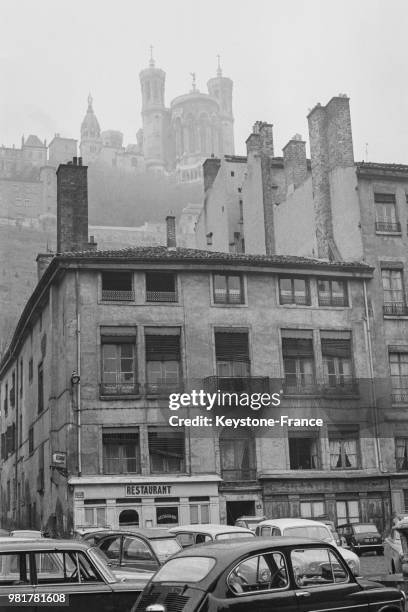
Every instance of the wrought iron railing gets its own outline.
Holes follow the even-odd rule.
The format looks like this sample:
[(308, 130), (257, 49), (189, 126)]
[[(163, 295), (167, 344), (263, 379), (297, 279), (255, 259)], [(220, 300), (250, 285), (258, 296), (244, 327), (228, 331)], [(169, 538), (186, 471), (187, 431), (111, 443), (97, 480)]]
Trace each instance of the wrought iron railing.
[(408, 316), (408, 305), (404, 302), (385, 302), (383, 306), (383, 314), (387, 316)]
[(243, 299), (243, 294), (242, 290), (234, 290), (230, 289), (228, 290), (218, 289), (214, 289), (214, 303), (221, 304), (242, 304), (244, 300)]
[(395, 222), (397, 221), (392, 222), (385, 220), (380, 220), (382, 221), (377, 220), (375, 223), (375, 229), (377, 232), (381, 232), (400, 233), (401, 231), (401, 226), (400, 222)]
[(323, 294), (319, 294), (318, 299), (319, 306), (343, 307), (348, 306), (348, 300), (346, 295), (340, 296), (333, 296)]
[(130, 290), (114, 290), (102, 289), (102, 300), (111, 301), (134, 301), (135, 297), (134, 291)]
[(305, 294), (301, 295), (302, 294), (296, 295), (289, 295), (281, 294), (280, 297), (280, 304), (283, 305), (293, 304), (300, 305), (310, 305), (310, 299), (309, 295)]
[(352, 376), (348, 375), (342, 375), (340, 374), (336, 375), (328, 375), (325, 380), (322, 388), (322, 392), (324, 396), (331, 395), (356, 395), (359, 391), (357, 379)]
[(150, 302), (177, 302), (177, 295), (176, 291), (146, 291), (146, 300)]
[(105, 396), (116, 396), (137, 395), (141, 394), (140, 383), (130, 382), (106, 383), (102, 382), (100, 385), (100, 395)]
[(285, 395), (311, 395), (319, 393), (320, 389), (317, 383), (315, 375), (309, 374), (286, 374), (285, 378), (282, 385), (283, 391)]
[(408, 403), (408, 375), (391, 375), (391, 379), (392, 391), (391, 389), (393, 403)]
[(269, 393), (269, 377), (229, 377), (211, 376), (203, 379), (203, 386), (205, 391), (210, 392), (217, 392), (217, 391), (233, 393)]

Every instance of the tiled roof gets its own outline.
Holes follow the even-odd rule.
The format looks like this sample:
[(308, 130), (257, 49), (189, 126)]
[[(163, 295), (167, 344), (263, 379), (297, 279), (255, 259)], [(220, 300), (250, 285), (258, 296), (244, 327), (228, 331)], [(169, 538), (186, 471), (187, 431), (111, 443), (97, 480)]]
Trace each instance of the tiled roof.
[(97, 260), (119, 259), (145, 261), (170, 261), (188, 263), (213, 263), (261, 266), (272, 266), (281, 265), (291, 267), (299, 266), (304, 267), (316, 266), (337, 269), (351, 270), (355, 269), (370, 270), (370, 266), (360, 262), (331, 262), (321, 259), (284, 255), (235, 254), (231, 253), (200, 250), (199, 249), (183, 248), (170, 249), (165, 246), (144, 246), (140, 247), (133, 247), (117, 250), (97, 250), (77, 252), (67, 252), (58, 254), (58, 258), (64, 259)]
[(376, 171), (395, 172), (401, 172), (408, 173), (408, 164), (386, 163), (367, 162), (361, 161), (363, 162), (356, 162), (356, 166), (358, 170)]

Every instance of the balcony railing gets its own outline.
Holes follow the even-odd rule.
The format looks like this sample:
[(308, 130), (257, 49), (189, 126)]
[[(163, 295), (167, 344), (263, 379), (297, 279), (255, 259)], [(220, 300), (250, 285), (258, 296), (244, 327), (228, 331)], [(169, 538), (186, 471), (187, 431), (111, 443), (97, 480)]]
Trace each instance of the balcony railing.
[(385, 302), (383, 306), (383, 314), (387, 316), (408, 316), (408, 305), (404, 302)]
[(400, 222), (395, 222), (397, 221), (392, 222), (384, 220), (380, 220), (382, 221), (376, 221), (375, 224), (375, 230), (378, 232), (401, 233), (401, 226)]
[(180, 381), (168, 382), (164, 381), (148, 382), (145, 385), (145, 391), (146, 395), (151, 395), (166, 396), (172, 393), (179, 393), (183, 391), (183, 384), (181, 380)]
[(334, 395), (354, 395), (358, 394), (359, 390), (357, 380), (353, 376), (339, 375), (327, 376), (322, 389), (323, 396)]
[(151, 302), (177, 302), (177, 293), (174, 291), (146, 291), (146, 301)]
[(231, 289), (227, 290), (223, 289), (214, 289), (214, 303), (219, 304), (243, 304), (243, 294), (242, 290), (238, 289), (237, 290)]
[(287, 374), (283, 382), (283, 390), (285, 395), (311, 395), (318, 394), (320, 390), (314, 375), (302, 374), (297, 375), (293, 374)]
[(256, 480), (256, 468), (249, 468), (247, 469), (222, 469), (221, 474), (224, 481), (241, 481)]
[(139, 383), (131, 382), (122, 382), (118, 383), (100, 383), (100, 395), (105, 396), (118, 396), (135, 395), (139, 395), (141, 391)]
[(280, 304), (283, 305), (293, 304), (298, 305), (310, 305), (310, 297), (307, 295), (303, 294), (291, 295), (281, 294), (280, 297)]
[(227, 377), (211, 376), (203, 379), (203, 386), (205, 391), (213, 393), (219, 391), (233, 393), (246, 393), (250, 394), (255, 393), (269, 393), (269, 377)]
[(392, 395), (392, 403), (408, 403), (408, 375), (391, 375)]
[(102, 300), (111, 301), (134, 301), (135, 297), (134, 291), (130, 290), (116, 290), (102, 289)]
[(348, 300), (346, 295), (332, 296), (324, 294), (319, 294), (318, 299), (319, 306), (343, 307), (348, 306)]

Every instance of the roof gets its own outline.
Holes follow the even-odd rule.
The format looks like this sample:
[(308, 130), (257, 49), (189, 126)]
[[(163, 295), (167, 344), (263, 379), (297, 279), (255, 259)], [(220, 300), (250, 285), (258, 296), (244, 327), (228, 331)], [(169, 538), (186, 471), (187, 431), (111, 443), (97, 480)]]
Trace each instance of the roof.
[(297, 518), (278, 518), (276, 519), (267, 519), (259, 522), (257, 526), (272, 525), (283, 528), (288, 527), (315, 526), (320, 524), (321, 526), (328, 527), (322, 522), (317, 520)]
[(357, 175), (366, 175), (372, 177), (390, 175), (396, 178), (403, 178), (404, 180), (408, 179), (408, 164), (388, 163), (368, 162), (360, 161), (362, 162), (356, 162)]
[(9, 537), (0, 538), (1, 551), (6, 552), (19, 551), (23, 550), (28, 552), (34, 550), (53, 550), (57, 549), (62, 550), (86, 550), (90, 548), (88, 544), (75, 539), (70, 540), (42, 538), (35, 539), (33, 538), (20, 538), (11, 536)]
[(43, 142), (35, 135), (30, 134), (28, 137), (25, 141), (24, 144), (25, 147), (40, 147), (45, 148), (45, 146)]
[(191, 525), (182, 525), (169, 529), (169, 533), (175, 533), (184, 532), (193, 533), (197, 532), (202, 533), (206, 533), (209, 535), (214, 536), (221, 533), (229, 533), (233, 532), (237, 533), (248, 532), (249, 537), (254, 534), (251, 530), (241, 527), (227, 525), (213, 524), (193, 524)]
[(103, 529), (91, 531), (84, 534), (83, 537), (85, 540), (89, 537), (96, 537), (99, 539), (109, 535), (119, 535), (140, 536), (150, 540), (168, 538), (174, 539), (176, 537), (166, 529), (162, 528), (141, 529), (129, 527), (125, 528), (111, 529)]

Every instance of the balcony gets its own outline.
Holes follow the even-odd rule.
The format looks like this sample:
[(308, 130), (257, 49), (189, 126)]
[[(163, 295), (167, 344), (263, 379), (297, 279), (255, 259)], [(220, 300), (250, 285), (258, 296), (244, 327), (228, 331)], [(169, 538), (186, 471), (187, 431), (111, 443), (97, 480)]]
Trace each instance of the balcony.
[(332, 376), (328, 376), (324, 382), (322, 390), (322, 393), (324, 397), (335, 395), (358, 395), (359, 391), (358, 383), (356, 379), (352, 376), (344, 375), (334, 375)]
[(173, 302), (177, 302), (177, 295), (176, 291), (146, 291), (146, 301), (151, 302), (167, 302), (165, 303)]
[(246, 393), (250, 394), (257, 393), (269, 393), (269, 377), (227, 377), (211, 376), (203, 379), (203, 387), (206, 392), (213, 393), (218, 392), (216, 391), (231, 393)]
[(404, 302), (385, 302), (383, 306), (383, 312), (384, 316), (408, 316), (408, 305)]
[(394, 221), (393, 222), (386, 220), (377, 220), (375, 223), (375, 231), (377, 232), (394, 233), (401, 233), (401, 226), (400, 222)]
[(391, 375), (391, 379), (392, 391), (391, 389), (392, 397), (392, 402), (396, 404), (408, 404), (408, 376), (400, 375)]
[(100, 383), (100, 396), (108, 397), (131, 396), (140, 395), (140, 384), (132, 382), (121, 382), (117, 383)]
[(134, 301), (135, 297), (134, 291), (130, 290), (120, 290), (106, 289), (102, 289), (102, 300), (107, 301)]
[(315, 376), (312, 374), (286, 374), (285, 379), (283, 382), (283, 389), (284, 395), (317, 395), (320, 393), (320, 389), (317, 383)]

